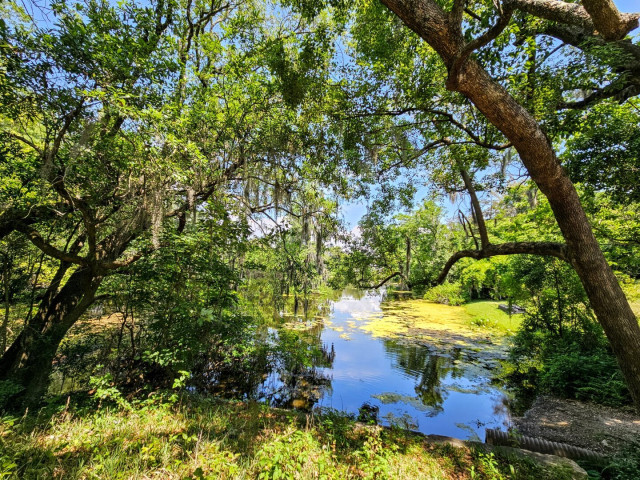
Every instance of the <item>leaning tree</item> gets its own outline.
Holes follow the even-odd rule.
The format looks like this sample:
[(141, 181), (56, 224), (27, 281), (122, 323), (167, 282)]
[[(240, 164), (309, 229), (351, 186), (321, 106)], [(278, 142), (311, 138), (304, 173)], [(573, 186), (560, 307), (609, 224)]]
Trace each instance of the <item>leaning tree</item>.
[[(639, 14), (621, 14), (610, 0), (585, 0), (581, 4), (552, 0), (510, 0), (494, 3), (459, 0), (444, 2), (433, 0), (380, 0), (435, 51), (446, 68), (445, 86), (449, 90), (463, 95), (500, 131), (517, 152), (520, 160), (540, 190), (548, 199), (565, 242), (545, 245), (534, 242), (511, 244), (492, 244), (485, 232), (479, 249), (456, 253), (446, 267), (463, 257), (482, 258), (498, 255), (526, 253), (555, 256), (571, 264), (580, 278), (590, 300), (591, 305), (611, 344), (636, 404), (640, 407), (640, 327), (618, 282), (596, 240), (573, 183), (561, 165), (552, 141), (531, 108), (525, 108), (526, 98), (515, 98), (506, 86), (485, 67), (482, 57), (500, 42), (516, 50), (523, 44), (509, 40), (516, 37), (508, 28), (518, 21), (530, 35), (545, 35), (601, 58), (603, 49), (610, 55), (601, 62), (610, 62), (611, 80), (603, 85), (594, 78), (591, 83), (583, 82), (583, 88), (557, 100), (556, 108), (583, 108), (608, 98), (624, 101), (638, 93), (638, 64), (640, 48), (625, 37), (638, 23)], [(480, 16), (478, 10), (489, 13)]]
[[(582, 111), (603, 102), (626, 102), (640, 93), (640, 46), (625, 36), (637, 26), (640, 14), (621, 14), (611, 0), (584, 0), (582, 4), (555, 0), (380, 0), (363, 0), (357, 3), (350, 39), (355, 48), (354, 61), (345, 65), (343, 70), (365, 77), (347, 92), (344, 111), (336, 114), (349, 127), (357, 120), (365, 127), (346, 128), (346, 145), (358, 147), (369, 169), (358, 167), (379, 182), (386, 172), (400, 167), (429, 168), (448, 170), (448, 183), (469, 192), (478, 233), (477, 248), (457, 252), (448, 260), (438, 280), (443, 281), (449, 269), (461, 258), (486, 258), (498, 255), (525, 254), (552, 256), (571, 264), (581, 280), (594, 311), (611, 344), (636, 405), (640, 407), (640, 326), (594, 235), (573, 182), (557, 156), (573, 133), (584, 127)], [(493, 243), (484, 221), (478, 199), (473, 171), (487, 167), (490, 157), (506, 164), (517, 159), (549, 202), (564, 242), (532, 242)], [(290, 0), (309, 16), (318, 12), (318, 2)], [(339, 0), (323, 2), (339, 10), (351, 8)], [(388, 20), (391, 11), (396, 21)]]

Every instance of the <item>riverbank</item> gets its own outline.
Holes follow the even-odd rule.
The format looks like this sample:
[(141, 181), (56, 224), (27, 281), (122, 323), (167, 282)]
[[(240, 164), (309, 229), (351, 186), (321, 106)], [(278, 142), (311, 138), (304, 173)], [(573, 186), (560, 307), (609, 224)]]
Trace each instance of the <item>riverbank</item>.
[(222, 479), (277, 478), (325, 479), (374, 478), (404, 479), (415, 478), (442, 479), (570, 479), (568, 471), (538, 465), (529, 460), (503, 454), (489, 454), (481, 448), (437, 445), (403, 430), (361, 426), (351, 417), (329, 411), (319, 415), (270, 408), (256, 403), (230, 402), (186, 396), (171, 404), (159, 396), (127, 407), (94, 407), (91, 400), (83, 406), (61, 403), (21, 418), (3, 417), (0, 423), (0, 478), (36, 479), (40, 478), (67, 479), (93, 478)]

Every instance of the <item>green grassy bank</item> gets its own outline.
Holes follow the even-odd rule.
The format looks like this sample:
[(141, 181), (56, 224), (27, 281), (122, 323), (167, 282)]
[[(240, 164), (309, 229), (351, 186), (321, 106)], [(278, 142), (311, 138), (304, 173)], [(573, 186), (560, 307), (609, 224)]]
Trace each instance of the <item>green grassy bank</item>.
[(488, 327), (511, 335), (515, 333), (521, 324), (522, 319), (522, 315), (518, 314), (510, 315), (506, 313), (498, 308), (500, 304), (505, 304), (505, 301), (480, 300), (467, 303), (462, 306), (470, 318), (470, 322), (474, 325), (482, 327)]
[(484, 452), (480, 449), (429, 444), (424, 438), (402, 431), (362, 426), (349, 417), (331, 412), (321, 415), (307, 415), (290, 411), (276, 410), (257, 404), (219, 402), (192, 397), (185, 397), (172, 405), (159, 399), (140, 402), (133, 406), (102, 408), (55, 405), (21, 418), (3, 417), (0, 423), (0, 478), (41, 479), (244, 479), (255, 478), (346, 479), (350, 478), (435, 479), (570, 479), (566, 471), (546, 469), (522, 458), (509, 458)]

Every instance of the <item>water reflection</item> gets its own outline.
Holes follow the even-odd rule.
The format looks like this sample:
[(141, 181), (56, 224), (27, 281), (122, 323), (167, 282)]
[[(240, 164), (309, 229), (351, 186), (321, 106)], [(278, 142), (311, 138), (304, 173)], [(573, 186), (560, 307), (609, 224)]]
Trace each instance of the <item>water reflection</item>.
[(273, 305), (281, 310), (274, 315), (275, 325), (270, 329), (271, 341), (270, 369), (255, 398), (269, 402), (272, 406), (310, 410), (323, 394), (331, 388), (331, 377), (324, 372), (331, 369), (336, 354), (334, 346), (323, 342), (322, 337), (325, 321), (331, 316), (332, 297), (313, 295), (304, 298), (296, 296), (284, 296), (281, 303)]
[(441, 385), (441, 380), (451, 369), (451, 363), (444, 357), (430, 354), (426, 348), (422, 347), (410, 347), (400, 346), (391, 342), (385, 342), (385, 346), (388, 351), (394, 352), (397, 356), (397, 365), (401, 367), (406, 372), (415, 374), (419, 381), (414, 390), (423, 404), (437, 409), (441, 411), (445, 393)]
[(464, 334), (442, 331), (444, 337), (455, 338), (457, 343), (444, 341), (416, 342), (411, 335), (401, 338), (376, 338), (362, 327), (373, 318), (382, 318), (385, 293), (349, 289), (332, 297), (312, 296), (305, 299), (285, 296), (279, 305), (265, 304), (266, 309), (279, 308), (273, 324), (268, 330), (272, 347), (260, 385), (247, 391), (248, 396), (266, 401), (275, 406), (306, 409), (331, 407), (357, 415), (362, 414), (362, 405), (368, 405), (385, 424), (394, 423), (424, 432), (466, 438), (483, 437), (485, 427), (502, 427), (509, 419), (503, 392), (490, 383), (490, 369), (504, 351), (483, 341), (482, 352), (477, 352), (478, 339), (459, 340)]

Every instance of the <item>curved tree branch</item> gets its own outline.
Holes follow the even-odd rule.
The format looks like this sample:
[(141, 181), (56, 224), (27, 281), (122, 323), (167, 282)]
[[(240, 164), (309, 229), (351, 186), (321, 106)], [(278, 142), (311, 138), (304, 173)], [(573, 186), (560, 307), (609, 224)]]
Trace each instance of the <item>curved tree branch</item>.
[(508, 242), (500, 244), (489, 244), (485, 247), (479, 250), (466, 250), (458, 251), (449, 258), (435, 282), (436, 285), (443, 283), (452, 267), (463, 258), (472, 258), (478, 260), (495, 256), (519, 254), (526, 254), (542, 256), (551, 256), (562, 260), (566, 262), (570, 262), (566, 245), (562, 243), (552, 242)]
[(606, 47), (615, 53), (603, 59), (612, 69), (619, 76), (607, 85), (594, 91), (581, 100), (568, 102), (560, 102), (556, 107), (560, 109), (581, 109), (586, 108), (605, 99), (612, 99), (620, 103), (640, 94), (640, 45), (635, 44), (628, 40), (622, 40), (615, 42), (608, 42), (591, 32), (578, 27), (550, 22), (545, 22), (540, 24), (526, 26), (523, 31), (526, 35), (545, 35), (555, 38), (588, 54), (592, 48)]
[(16, 229), (25, 235), (39, 249), (46, 254), (61, 261), (84, 266), (88, 265), (88, 262), (83, 258), (72, 252), (65, 252), (58, 249), (49, 243), (41, 236), (39, 232), (29, 225), (22, 223), (17, 223)]
[(607, 41), (621, 40), (632, 30), (638, 27), (640, 15), (636, 13), (632, 14), (620, 13), (611, 0), (583, 0), (583, 5), (556, 0), (504, 0), (505, 6), (523, 11), (537, 17), (567, 25), (577, 26), (590, 32), (596, 31)]
[(621, 103), (640, 94), (640, 83), (636, 84), (626, 85), (622, 88), (617, 88), (617, 82), (602, 89), (597, 90), (580, 100), (566, 102), (562, 101), (557, 104), (557, 109), (584, 109), (601, 101), (607, 99), (611, 99)]
[(460, 69), (464, 63), (474, 51), (488, 44), (497, 38), (507, 26), (512, 16), (512, 9), (508, 7), (505, 10), (500, 12), (500, 16), (497, 22), (488, 31), (466, 44), (457, 56), (449, 70), (449, 76), (455, 78), (459, 73)]
[(632, 14), (623, 14), (619, 12), (612, 0), (582, 0), (583, 7), (587, 11), (593, 22), (596, 28), (603, 38), (610, 41), (619, 40), (625, 37), (627, 33), (639, 26), (639, 22), (640, 14), (636, 13)]
[(416, 108), (419, 110), (437, 115), (446, 118), (448, 122), (466, 133), (473, 141), (473, 142), (479, 146), (495, 150), (504, 150), (509, 148), (513, 145), (509, 142), (498, 145), (492, 144), (482, 139), (469, 127), (456, 119), (453, 113), (446, 111), (430, 108)]
[(27, 145), (37, 152), (39, 155), (43, 155), (43, 151), (41, 147), (37, 146), (34, 142), (25, 137), (21, 135), (10, 132), (6, 132), (8, 136), (9, 136)]

